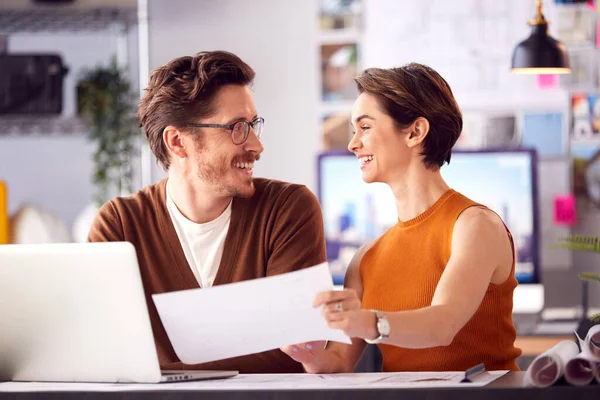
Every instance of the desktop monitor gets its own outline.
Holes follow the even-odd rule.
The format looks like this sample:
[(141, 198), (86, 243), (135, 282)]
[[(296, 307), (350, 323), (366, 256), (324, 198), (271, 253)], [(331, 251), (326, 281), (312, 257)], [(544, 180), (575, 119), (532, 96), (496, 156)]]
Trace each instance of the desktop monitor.
[[(539, 233), (537, 211), (537, 158), (534, 150), (522, 149), (510, 150), (471, 151), (453, 151), (450, 164), (441, 167), (441, 174), (450, 187), (470, 198), (489, 207), (501, 217), (513, 235), (517, 260), (515, 274), (520, 284), (515, 293), (514, 311), (532, 313), (541, 311), (543, 304), (543, 288), (540, 281), (539, 266)], [(358, 159), (352, 153), (321, 153), (318, 158), (318, 196), (322, 207), (326, 234), (327, 254), (335, 284), (342, 284), (346, 268), (354, 253), (363, 244), (378, 237), (398, 221), (393, 194), (387, 185), (380, 183), (365, 184), (362, 180)]]

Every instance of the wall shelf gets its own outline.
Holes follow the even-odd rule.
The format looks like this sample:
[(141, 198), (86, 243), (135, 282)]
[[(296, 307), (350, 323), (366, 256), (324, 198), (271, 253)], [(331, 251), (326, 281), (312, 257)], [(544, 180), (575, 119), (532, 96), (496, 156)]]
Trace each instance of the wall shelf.
[(0, 9), (0, 34), (51, 32), (66, 32), (99, 31), (110, 29), (117, 26), (127, 29), (137, 23), (137, 13), (136, 9), (112, 8), (103, 8), (81, 9), (62, 7), (57, 9), (51, 8)]
[[(22, 8), (0, 8), (0, 35), (20, 34), (24, 33), (99, 32), (109, 30), (118, 30), (122, 36), (126, 31), (137, 24), (137, 7), (104, 7), (82, 8), (66, 6), (56, 7), (49, 7), (37, 6)], [(88, 129), (81, 119), (71, 116), (67, 117), (59, 115), (54, 116), (32, 115), (0, 115), (0, 137), (22, 137), (37, 136), (41, 137), (71, 135), (83, 135), (87, 134)]]
[(359, 30), (356, 28), (348, 28), (346, 29), (332, 30), (319, 32), (318, 39), (318, 43), (328, 45), (339, 44), (355, 43), (359, 40), (360, 34)]
[(319, 105), (319, 111), (321, 115), (335, 114), (338, 113), (351, 114), (352, 109), (354, 104), (354, 100), (342, 100), (340, 101), (321, 101)]
[(68, 135), (86, 135), (88, 131), (87, 127), (81, 119), (75, 117), (67, 118), (63, 117), (23, 116), (0, 116), (0, 137), (28, 137), (33, 135), (42, 137)]

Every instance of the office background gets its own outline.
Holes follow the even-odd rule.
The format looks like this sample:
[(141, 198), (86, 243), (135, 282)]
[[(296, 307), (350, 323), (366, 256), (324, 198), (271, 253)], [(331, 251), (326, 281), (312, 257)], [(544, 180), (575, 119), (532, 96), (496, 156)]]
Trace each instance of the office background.
[[(534, 0), (462, 0), (458, 2), (443, 0), (362, 0), (361, 5), (360, 30), (351, 37), (324, 37), (319, 25), (320, 1), (242, 0), (198, 1), (176, 0), (147, 0), (148, 68), (152, 70), (173, 58), (203, 50), (225, 49), (237, 54), (254, 68), (257, 74), (254, 89), (257, 108), (266, 121), (264, 140), (265, 151), (255, 170), (255, 175), (301, 183), (316, 191), (317, 183), (316, 156), (324, 148), (320, 121), (325, 112), (342, 110), (352, 102), (342, 102), (335, 106), (322, 102), (322, 45), (356, 41), (358, 50), (358, 69), (374, 66), (387, 67), (413, 61), (425, 63), (439, 71), (449, 82), (465, 115), (466, 126), (483, 127), (481, 122), (497, 115), (515, 114), (520, 130), (531, 113), (558, 113), (563, 115), (563, 137), (568, 137), (571, 100), (569, 86), (543, 83), (536, 76), (510, 75), (510, 59), (513, 47), (530, 34), (527, 21), (535, 16)], [(77, 216), (92, 200), (95, 190), (91, 180), (93, 145), (86, 139), (85, 130), (75, 123), (65, 130), (53, 120), (24, 135), (14, 129), (0, 136), (0, 178), (8, 184), (10, 213), (28, 203), (36, 205), (57, 216), (70, 233)], [(598, 255), (549, 249), (559, 238), (571, 233), (597, 235), (600, 224), (600, 214), (587, 202), (577, 200), (579, 218), (573, 227), (557, 225), (553, 221), (555, 196), (572, 193), (572, 159), (566, 142), (555, 154), (540, 157), (538, 172), (541, 264), (547, 307), (572, 307), (580, 304), (581, 285), (576, 272), (599, 269)], [(75, 84), (83, 69), (107, 63), (115, 53), (128, 68), (132, 83), (144, 82), (144, 60), (140, 60), (140, 25), (132, 24), (125, 33), (111, 27), (98, 31), (9, 32), (5, 37), (7, 52), (57, 52), (70, 70), (65, 79), (62, 119), (73, 119), (76, 111)], [(142, 157), (134, 160), (134, 185), (136, 189), (167, 176), (153, 160), (143, 159), (148, 152), (142, 152)], [(81, 7), (108, 6), (128, 10), (137, 16), (138, 1), (86, 1), (76, 3)], [(561, 28), (561, 8), (546, 0), (544, 10), (553, 34)], [(1, 2), (0, 9), (31, 7), (28, 1), (9, 0)], [(600, 308), (600, 292), (597, 287), (590, 286), (590, 305)], [(593, 91), (598, 84), (594, 82), (580, 83), (579, 90)]]

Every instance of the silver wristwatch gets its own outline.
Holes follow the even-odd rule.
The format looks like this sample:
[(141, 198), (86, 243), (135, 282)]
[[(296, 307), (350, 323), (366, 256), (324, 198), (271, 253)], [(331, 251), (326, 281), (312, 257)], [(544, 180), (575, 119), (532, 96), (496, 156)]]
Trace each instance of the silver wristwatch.
[(375, 310), (373, 310), (376, 316), (376, 325), (379, 336), (373, 340), (365, 339), (366, 342), (370, 344), (375, 344), (379, 343), (385, 339), (389, 337), (391, 328), (389, 322), (382, 312)]

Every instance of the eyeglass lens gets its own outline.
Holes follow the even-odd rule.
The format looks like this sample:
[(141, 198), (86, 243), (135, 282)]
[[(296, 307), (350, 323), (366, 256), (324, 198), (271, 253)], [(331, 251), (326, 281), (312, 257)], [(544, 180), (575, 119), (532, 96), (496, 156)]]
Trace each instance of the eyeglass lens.
[(249, 133), (250, 125), (252, 125), (254, 132), (258, 139), (261, 139), (263, 128), (263, 119), (258, 119), (250, 123), (243, 121), (238, 122), (234, 125), (233, 130), (233, 139), (234, 143), (239, 144), (243, 143), (246, 140)]

